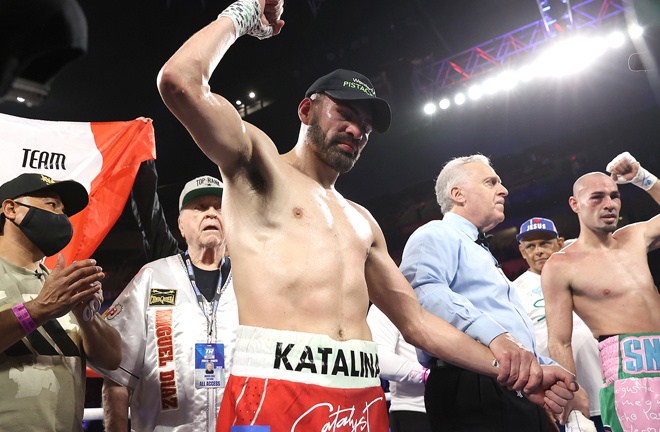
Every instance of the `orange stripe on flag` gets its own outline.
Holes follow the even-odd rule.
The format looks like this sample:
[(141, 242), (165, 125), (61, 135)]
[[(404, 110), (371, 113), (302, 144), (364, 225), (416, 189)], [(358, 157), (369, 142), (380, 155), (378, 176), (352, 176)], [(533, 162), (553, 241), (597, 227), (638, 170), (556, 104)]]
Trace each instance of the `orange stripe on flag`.
[[(88, 206), (70, 219), (74, 230), (73, 238), (67, 247), (61, 251), (68, 264), (74, 261), (89, 258), (100, 244), (122, 213), (133, 184), (140, 163), (146, 160), (155, 159), (155, 140), (152, 119), (141, 118), (132, 121), (120, 122), (94, 122), (90, 124), (96, 145), (103, 158), (102, 168), (99, 174), (92, 180)], [(47, 267), (52, 268), (56, 265), (56, 257), (49, 257), (45, 263)]]

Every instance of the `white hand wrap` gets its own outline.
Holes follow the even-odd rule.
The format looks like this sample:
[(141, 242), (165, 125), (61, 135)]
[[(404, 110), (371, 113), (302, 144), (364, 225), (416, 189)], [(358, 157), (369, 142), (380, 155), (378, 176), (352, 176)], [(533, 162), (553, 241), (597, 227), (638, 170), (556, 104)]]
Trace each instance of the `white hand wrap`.
[(218, 17), (227, 17), (231, 19), (234, 25), (238, 37), (242, 36), (246, 34), (262, 39), (268, 38), (272, 36), (273, 30), (271, 26), (263, 25), (261, 18), (262, 12), (259, 0), (238, 0), (226, 8)]
[(573, 410), (569, 415), (565, 428), (565, 432), (597, 432), (595, 425), (592, 421), (584, 416), (581, 411), (577, 410)]
[[(647, 191), (653, 187), (657, 180), (657, 177), (639, 165), (637, 174), (630, 180), (627, 180), (618, 174), (616, 182), (619, 184), (631, 183)], [(638, 163), (634, 157), (628, 152), (623, 152), (616, 157), (607, 165), (606, 170), (611, 173), (615, 164), (624, 159), (630, 164)]]

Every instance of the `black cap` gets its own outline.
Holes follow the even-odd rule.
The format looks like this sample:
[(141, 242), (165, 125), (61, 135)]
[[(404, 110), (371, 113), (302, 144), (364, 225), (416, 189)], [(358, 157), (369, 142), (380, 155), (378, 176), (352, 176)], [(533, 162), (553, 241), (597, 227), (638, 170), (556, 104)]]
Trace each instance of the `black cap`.
[(22, 174), (0, 186), (0, 204), (7, 199), (13, 199), (23, 196), (28, 196), (36, 192), (52, 192), (58, 194), (64, 206), (64, 212), (67, 216), (71, 216), (81, 211), (87, 206), (89, 198), (87, 191), (84, 186), (74, 180), (57, 181), (45, 175), (33, 173)]
[(372, 108), (373, 125), (375, 130), (381, 133), (385, 133), (389, 129), (391, 121), (391, 112), (389, 104), (383, 99), (376, 97), (376, 93), (373, 85), (367, 77), (354, 71), (342, 69), (338, 69), (328, 74), (323, 76), (315, 81), (308, 89), (305, 94), (305, 97), (309, 97), (313, 94), (318, 93), (324, 93), (334, 98), (341, 100), (356, 100), (367, 101)]

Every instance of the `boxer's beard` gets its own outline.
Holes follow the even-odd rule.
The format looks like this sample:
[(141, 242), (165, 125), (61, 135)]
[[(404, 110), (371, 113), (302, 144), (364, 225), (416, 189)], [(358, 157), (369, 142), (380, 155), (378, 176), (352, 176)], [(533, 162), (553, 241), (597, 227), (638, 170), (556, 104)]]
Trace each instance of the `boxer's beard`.
[(615, 232), (617, 228), (618, 222), (618, 221), (613, 222), (615, 223), (609, 224), (604, 224), (596, 227), (597, 230), (607, 234)]
[(340, 150), (337, 146), (340, 142), (353, 141), (349, 136), (344, 139), (340, 139), (341, 137), (326, 138), (324, 135), (316, 117), (311, 119), (307, 132), (307, 137), (312, 144), (316, 147), (318, 158), (327, 165), (334, 169), (341, 174), (345, 173), (351, 170), (356, 162), (359, 158), (360, 154), (359, 149), (354, 155), (350, 155), (345, 152)]
[(614, 224), (602, 226), (601, 231), (607, 233), (611, 233), (615, 232), (617, 228), (617, 224), (615, 222)]

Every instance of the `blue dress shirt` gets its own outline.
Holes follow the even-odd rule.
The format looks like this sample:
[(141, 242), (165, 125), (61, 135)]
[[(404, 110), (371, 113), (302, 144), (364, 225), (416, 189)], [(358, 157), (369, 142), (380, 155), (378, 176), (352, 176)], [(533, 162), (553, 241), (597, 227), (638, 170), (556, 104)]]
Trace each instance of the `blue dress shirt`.
[[(410, 237), (404, 249), (400, 269), (414, 289), (421, 304), (426, 310), (442, 318), (487, 347), (495, 337), (508, 331), (527, 348), (535, 353), (541, 364), (555, 364), (555, 362), (536, 353), (533, 324), (527, 315), (515, 290), (488, 249), (476, 243), (478, 228), (464, 217), (448, 212), (441, 221), (432, 221), (418, 228)], [(428, 367), (433, 355), (418, 350), (419, 362)]]

